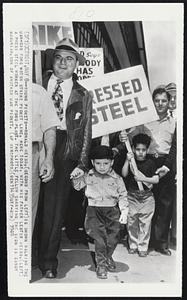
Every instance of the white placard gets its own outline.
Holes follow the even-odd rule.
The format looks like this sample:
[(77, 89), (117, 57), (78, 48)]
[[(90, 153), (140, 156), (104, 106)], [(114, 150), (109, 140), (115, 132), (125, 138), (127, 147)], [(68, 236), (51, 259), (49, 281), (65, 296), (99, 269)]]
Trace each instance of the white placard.
[(104, 74), (104, 63), (103, 52), (103, 48), (79, 48), (80, 50), (80, 54), (82, 54), (85, 58), (86, 60), (83, 66), (80, 66), (78, 67), (76, 72), (78, 76), (78, 80), (81, 80), (93, 77), (99, 76)]
[(48, 48), (54, 49), (58, 41), (59, 41), (65, 37), (68, 37), (74, 40), (73, 28), (72, 27), (72, 22), (36, 22), (32, 24), (33, 34), (33, 50), (45, 50)]
[(148, 86), (145, 74), (142, 65), (137, 66), (106, 74), (90, 79), (82, 81), (81, 84), (89, 90), (93, 97), (92, 131), (92, 136), (93, 138), (114, 132), (153, 121), (158, 119), (158, 116), (156, 112)]

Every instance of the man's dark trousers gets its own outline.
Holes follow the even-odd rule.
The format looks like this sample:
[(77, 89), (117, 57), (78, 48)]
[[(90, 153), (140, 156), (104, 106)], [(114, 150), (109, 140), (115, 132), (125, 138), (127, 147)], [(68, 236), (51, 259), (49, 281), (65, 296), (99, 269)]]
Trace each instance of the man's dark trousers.
[(39, 227), (39, 266), (42, 272), (43, 272), (49, 269), (56, 271), (58, 263), (57, 256), (60, 244), (61, 236), (61, 231), (62, 227), (65, 217), (68, 205), (68, 200), (72, 187), (70, 180), (70, 175), (73, 170), (76, 166), (77, 162), (72, 160), (64, 159), (64, 152), (67, 138), (66, 131), (57, 130), (56, 147), (54, 158), (55, 175), (51, 181), (42, 185), (42, 203), (40, 215), (41, 215)]
[[(155, 213), (152, 222), (152, 240), (151, 242), (155, 249), (168, 249), (169, 245), (168, 246), (168, 241), (170, 225), (172, 217), (173, 202), (175, 197), (175, 187), (174, 174), (170, 171), (165, 176), (161, 178), (158, 184), (154, 185), (154, 189), (153, 190), (155, 198)], [(157, 168), (161, 167), (164, 163), (165, 157), (161, 158), (159, 158), (155, 159), (156, 164)]]

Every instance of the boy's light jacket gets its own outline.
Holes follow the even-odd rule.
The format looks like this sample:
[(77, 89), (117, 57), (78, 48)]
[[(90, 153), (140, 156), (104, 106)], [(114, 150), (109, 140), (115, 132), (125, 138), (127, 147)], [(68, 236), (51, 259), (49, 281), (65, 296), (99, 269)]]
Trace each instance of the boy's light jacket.
[(121, 176), (120, 176), (113, 170), (106, 174), (102, 175), (98, 173), (93, 169), (79, 178), (73, 178), (73, 185), (76, 190), (80, 190), (85, 188), (85, 194), (88, 199), (88, 206), (112, 207), (118, 204), (121, 211), (128, 207), (127, 195), (127, 191), (125, 185)]

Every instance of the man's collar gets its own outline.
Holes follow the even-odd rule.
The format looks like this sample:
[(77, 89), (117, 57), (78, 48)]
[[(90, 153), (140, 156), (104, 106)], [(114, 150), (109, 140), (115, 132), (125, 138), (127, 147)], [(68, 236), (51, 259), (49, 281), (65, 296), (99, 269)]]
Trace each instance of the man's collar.
[[(52, 72), (51, 79), (52, 79), (56, 81), (60, 79), (61, 78), (59, 78), (53, 73)], [(72, 82), (72, 77), (69, 78), (64, 80), (63, 81), (63, 82), (68, 84), (68, 83)]]
[(161, 123), (171, 119), (171, 116), (167, 114), (166, 116), (161, 119), (157, 120)]

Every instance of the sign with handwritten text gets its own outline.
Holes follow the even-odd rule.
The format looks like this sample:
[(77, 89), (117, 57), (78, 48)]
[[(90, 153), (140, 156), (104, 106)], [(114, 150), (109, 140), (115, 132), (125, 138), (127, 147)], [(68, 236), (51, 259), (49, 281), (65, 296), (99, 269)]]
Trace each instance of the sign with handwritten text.
[(102, 75), (104, 74), (103, 49), (104, 48), (79, 48), (80, 50), (80, 54), (82, 54), (85, 58), (86, 60), (83, 66), (80, 66), (78, 67), (76, 72), (78, 76), (78, 80), (86, 79), (89, 78)]

